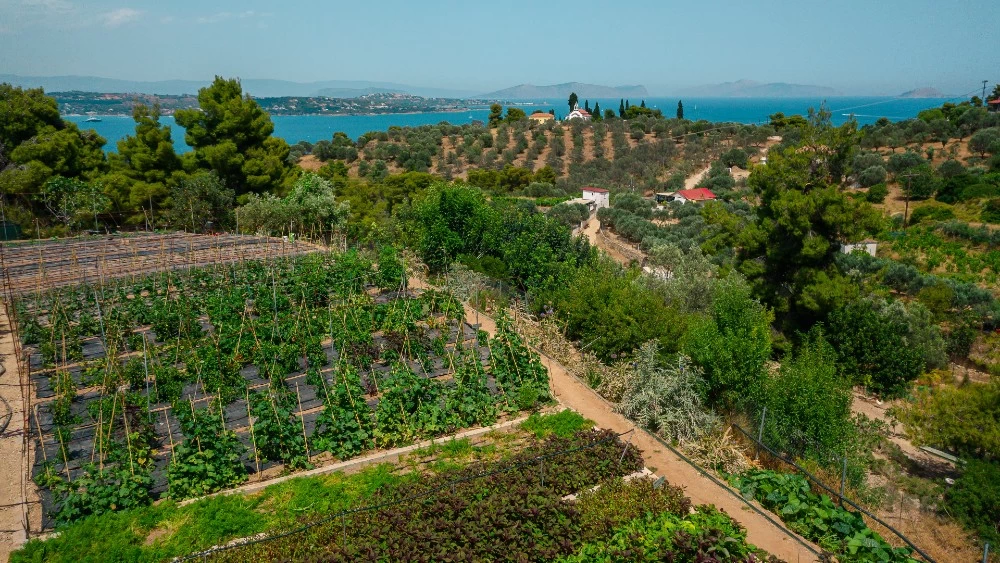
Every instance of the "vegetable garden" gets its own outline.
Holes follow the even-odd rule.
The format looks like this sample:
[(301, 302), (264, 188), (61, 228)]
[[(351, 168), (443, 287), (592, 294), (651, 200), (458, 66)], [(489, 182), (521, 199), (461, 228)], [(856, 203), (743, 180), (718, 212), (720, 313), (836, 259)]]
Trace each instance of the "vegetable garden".
[(13, 303), (33, 391), (30, 430), (34, 446), (32, 477), (42, 486), (45, 524), (64, 524), (88, 515), (144, 505), (160, 497), (180, 499), (204, 495), (279, 472), (306, 468), (335, 459), (344, 460), (374, 448), (389, 448), (471, 426), (492, 424), (505, 415), (530, 408), (549, 399), (547, 372), (502, 316), (496, 334), (493, 338), (465, 322), (463, 305), (447, 293), (408, 289), (404, 265), (393, 249), (385, 249), (375, 262), (356, 252), (311, 254), (269, 261), (255, 260), (54, 289), (17, 298)]

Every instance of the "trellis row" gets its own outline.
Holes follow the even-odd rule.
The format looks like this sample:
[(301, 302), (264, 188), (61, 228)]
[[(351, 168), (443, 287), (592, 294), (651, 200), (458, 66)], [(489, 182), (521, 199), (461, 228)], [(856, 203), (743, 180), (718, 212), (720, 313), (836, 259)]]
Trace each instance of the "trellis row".
[(45, 291), (52, 288), (124, 277), (136, 278), (150, 273), (259, 259), (289, 257), (317, 251), (323, 248), (304, 241), (290, 242), (280, 238), (239, 235), (203, 235), (182, 233), (162, 234), (146, 234), (138, 233), (127, 236), (113, 236), (23, 243), (5, 246), (2, 266), (7, 275), (10, 291), (14, 294)]

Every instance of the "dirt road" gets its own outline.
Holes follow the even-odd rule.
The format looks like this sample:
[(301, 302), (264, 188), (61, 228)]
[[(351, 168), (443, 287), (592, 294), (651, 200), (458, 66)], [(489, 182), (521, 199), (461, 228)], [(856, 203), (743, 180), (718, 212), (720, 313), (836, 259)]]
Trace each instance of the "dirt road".
[[(791, 563), (818, 560), (814, 555), (776, 525), (748, 507), (739, 497), (737, 493), (713, 482), (659, 443), (656, 439), (619, 414), (614, 413), (612, 405), (567, 371), (561, 364), (542, 354), (543, 362), (549, 371), (551, 387), (555, 397), (559, 402), (595, 422), (598, 426), (620, 432), (636, 429), (630, 442), (641, 450), (646, 461), (646, 466), (672, 484), (683, 488), (694, 504), (712, 504), (725, 511), (747, 529), (749, 542)], [(478, 319), (482, 329), (494, 335), (496, 328), (492, 319), (465, 304), (467, 319)]]
[(706, 176), (710, 169), (710, 166), (707, 166), (702, 169), (697, 171), (686, 178), (685, 183), (684, 189), (686, 190), (693, 189), (697, 187), (699, 182)]
[(600, 222), (595, 213), (590, 218), (586, 226), (580, 233), (587, 237), (591, 245), (596, 247), (602, 250), (616, 261), (623, 265), (627, 266), (631, 260), (605, 241), (598, 233), (601, 226)]

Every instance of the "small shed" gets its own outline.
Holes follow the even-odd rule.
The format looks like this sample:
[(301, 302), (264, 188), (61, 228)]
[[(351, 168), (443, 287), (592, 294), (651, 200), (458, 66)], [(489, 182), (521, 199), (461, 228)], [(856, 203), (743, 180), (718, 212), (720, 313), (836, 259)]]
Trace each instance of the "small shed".
[(876, 257), (877, 246), (877, 242), (871, 239), (867, 239), (862, 241), (853, 243), (846, 243), (841, 245), (841, 252), (845, 254), (850, 254), (856, 252), (863, 252)]
[(609, 200), (609, 190), (603, 188), (589, 187), (584, 187), (582, 190), (582, 197), (584, 200), (593, 201), (596, 208), (598, 209), (608, 207), (610, 207)]

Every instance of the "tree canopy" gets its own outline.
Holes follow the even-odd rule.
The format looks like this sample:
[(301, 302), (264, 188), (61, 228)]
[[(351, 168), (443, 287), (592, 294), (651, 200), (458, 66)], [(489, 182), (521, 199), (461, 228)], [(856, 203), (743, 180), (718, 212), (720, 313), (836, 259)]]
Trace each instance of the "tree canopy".
[(252, 192), (277, 191), (289, 186), (294, 177), (293, 171), (286, 162), (290, 148), (283, 139), (272, 137), (274, 127), (269, 115), (248, 95), (244, 96), (239, 79), (226, 79), (217, 76), (210, 86), (200, 89), (198, 95), (199, 109), (178, 110), (175, 114), (175, 121), (186, 129), (185, 140), (194, 150), (193, 154), (198, 163), (215, 172), (223, 183), (238, 194)]

